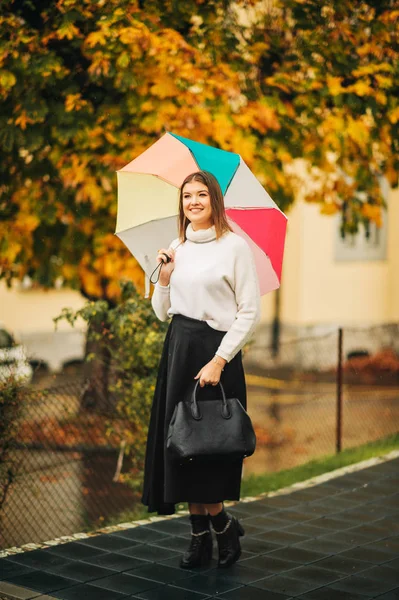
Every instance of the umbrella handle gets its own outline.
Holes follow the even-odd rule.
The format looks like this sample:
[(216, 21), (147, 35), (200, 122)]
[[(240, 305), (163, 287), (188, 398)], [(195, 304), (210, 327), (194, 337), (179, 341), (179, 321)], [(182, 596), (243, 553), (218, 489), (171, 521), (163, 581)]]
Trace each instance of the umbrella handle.
[[(154, 285), (159, 281), (160, 273), (163, 265), (168, 263), (171, 262), (171, 257), (165, 253), (161, 254), (165, 257), (165, 261), (161, 261), (156, 267), (150, 276), (150, 282)], [(153, 277), (156, 273), (158, 269), (159, 269), (156, 280), (154, 281), (153, 282)], [(180, 246), (182, 242), (180, 242), (176, 248), (173, 249), (177, 249)]]
[[(153, 271), (150, 276), (150, 282), (154, 285), (159, 281), (160, 273), (163, 264), (161, 261)], [(152, 279), (158, 270), (157, 276), (155, 280)]]
[[(150, 282), (154, 285), (159, 281), (160, 273), (163, 265), (170, 262), (172, 260), (171, 259), (168, 255), (164, 254), (162, 255), (166, 257), (166, 258), (165, 262), (161, 261), (156, 267), (150, 276)], [(154, 281), (153, 282), (153, 277), (156, 273), (158, 271), (156, 280)]]

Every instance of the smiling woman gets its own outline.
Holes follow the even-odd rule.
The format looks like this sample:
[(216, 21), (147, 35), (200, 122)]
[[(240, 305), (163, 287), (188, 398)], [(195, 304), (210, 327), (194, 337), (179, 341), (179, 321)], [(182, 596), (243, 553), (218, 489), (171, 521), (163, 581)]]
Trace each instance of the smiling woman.
[(182, 568), (192, 568), (209, 563), (212, 553), (211, 522), (216, 533), (219, 549), (219, 567), (228, 567), (238, 559), (241, 552), (239, 537), (244, 530), (236, 519), (224, 511), (223, 500), (239, 500), (243, 456), (212, 456), (210, 461), (202, 462), (195, 458), (185, 462), (170, 455), (166, 446), (168, 429), (176, 404), (180, 401), (190, 398), (197, 380), (201, 387), (201, 400), (211, 400), (219, 397), (215, 387), (221, 382), (228, 398), (237, 398), (246, 409), (246, 392), (241, 350), (253, 332), (260, 315), (260, 294), (256, 269), (252, 253), (246, 241), (232, 231), (227, 220), (222, 191), (216, 178), (209, 172), (201, 171), (192, 174), (185, 179), (180, 189), (178, 225), (179, 237), (171, 243), (170, 247), (159, 251), (158, 262), (164, 263), (152, 299), (152, 304), (157, 317), (163, 321), (173, 317), (165, 341), (153, 403), (147, 442), (143, 502), (150, 510), (164, 514), (173, 513), (175, 503), (188, 502), (192, 527), (191, 543), (181, 562)]
[(183, 201), (182, 205), (185, 216), (191, 221), (193, 229), (195, 230), (199, 228), (208, 228), (212, 226), (212, 212), (210, 196), (208, 189), (201, 182), (193, 180), (192, 182), (186, 184), (183, 195)]
[(212, 174), (204, 171), (188, 175), (181, 186), (181, 196), (179, 206), (179, 239), (184, 242), (187, 238), (186, 233), (189, 223), (193, 230), (203, 229), (207, 229), (214, 226), (217, 240), (225, 233), (232, 230), (227, 220), (224, 205), (223, 193), (217, 180)]

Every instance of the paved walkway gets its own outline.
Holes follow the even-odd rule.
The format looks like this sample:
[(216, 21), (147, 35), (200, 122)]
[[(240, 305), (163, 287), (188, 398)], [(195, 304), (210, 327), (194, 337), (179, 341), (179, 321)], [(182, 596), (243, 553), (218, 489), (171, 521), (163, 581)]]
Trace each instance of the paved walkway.
[(33, 551), (10, 555), (0, 560), (0, 598), (45, 600), (51, 598), (70, 600), (111, 600), (128, 597), (144, 600), (203, 600), (213, 598), (228, 600), (286, 600), (293, 598), (304, 600), (364, 600), (371, 597), (386, 600), (399, 600), (399, 458), (346, 474), (309, 488), (252, 502), (241, 502), (230, 510), (240, 519), (247, 532), (242, 542), (243, 554), (239, 562), (228, 570), (217, 570), (215, 560), (209, 568), (189, 573), (178, 568), (180, 555), (186, 547), (189, 530), (186, 517), (166, 520)]

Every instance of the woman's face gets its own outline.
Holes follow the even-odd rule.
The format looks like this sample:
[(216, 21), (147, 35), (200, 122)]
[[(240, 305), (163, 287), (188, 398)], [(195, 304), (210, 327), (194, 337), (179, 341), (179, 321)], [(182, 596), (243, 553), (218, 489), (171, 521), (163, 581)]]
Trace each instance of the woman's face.
[(212, 214), (210, 194), (206, 185), (198, 181), (194, 181), (184, 185), (182, 196), (183, 208), (184, 214), (191, 223), (194, 230), (207, 228), (211, 227), (213, 223)]

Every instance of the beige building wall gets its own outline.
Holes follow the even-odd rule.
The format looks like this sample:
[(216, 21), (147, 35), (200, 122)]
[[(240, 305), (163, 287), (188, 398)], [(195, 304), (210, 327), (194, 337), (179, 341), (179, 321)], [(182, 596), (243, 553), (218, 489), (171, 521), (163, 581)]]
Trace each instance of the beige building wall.
[(391, 192), (389, 209), (390, 213), (389, 220), (388, 251), (390, 269), (388, 286), (389, 290), (389, 309), (390, 319), (399, 323), (399, 190)]
[[(8, 329), (12, 331), (15, 335), (39, 332), (54, 332), (53, 318), (59, 315), (64, 307), (68, 307), (77, 310), (83, 306), (84, 300), (80, 293), (72, 290), (22, 290), (20, 284), (15, 284), (10, 291), (3, 282), (0, 282), (0, 322)], [(60, 322), (57, 328), (61, 331), (70, 330), (70, 326), (65, 322)]]
[(287, 236), (283, 263), (281, 295), (281, 320), (297, 326), (301, 321), (301, 287), (303, 276), (302, 250), (304, 243), (304, 233), (302, 225), (303, 217), (303, 210), (307, 208), (302, 203), (296, 202), (288, 213)]
[[(399, 191), (390, 191), (388, 199), (388, 233), (387, 254), (385, 260), (367, 260), (337, 261), (335, 257), (335, 247), (338, 223), (335, 217), (321, 215), (318, 206), (298, 200), (288, 214), (288, 226), (281, 289), (281, 323), (296, 326), (304, 326), (322, 324), (359, 325), (363, 324), (367, 325), (399, 320)], [(273, 317), (273, 298), (274, 292), (263, 299), (262, 321), (268, 323)]]
[(53, 318), (59, 315), (63, 308), (69, 307), (75, 310), (81, 308), (84, 303), (84, 298), (77, 292), (70, 290), (53, 290), (49, 291), (37, 290), (22, 290), (21, 286), (16, 283), (10, 291), (1, 281), (0, 286), (0, 322), (15, 338), (18, 342), (23, 344), (29, 358), (46, 363), (51, 371), (60, 371), (67, 362), (83, 359), (85, 343), (84, 323), (78, 324), (73, 328), (64, 321), (59, 323), (56, 332)]

